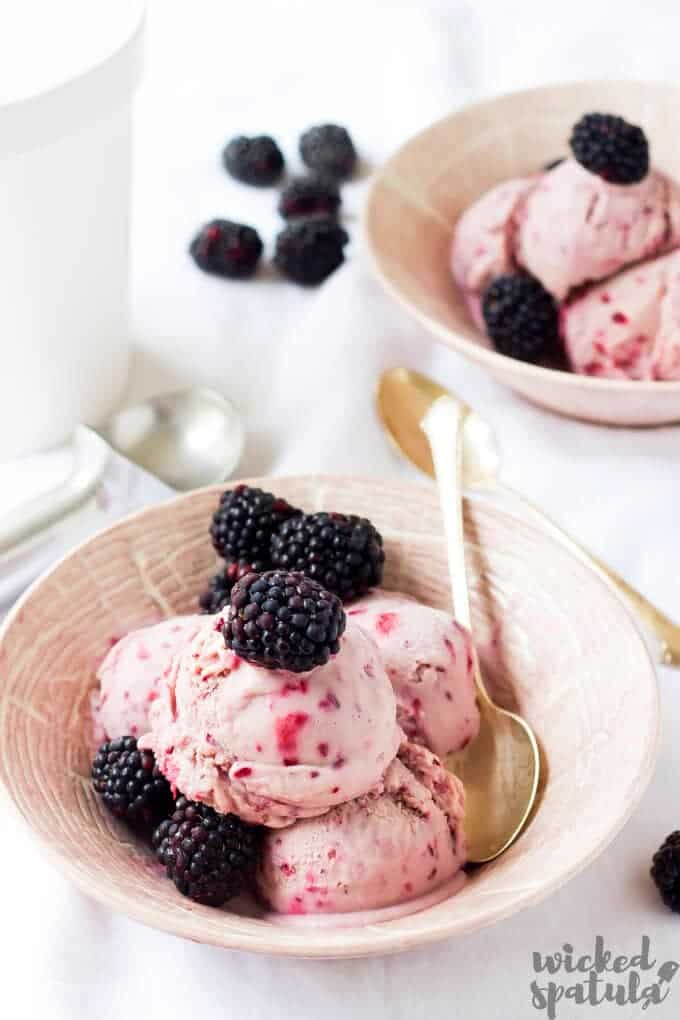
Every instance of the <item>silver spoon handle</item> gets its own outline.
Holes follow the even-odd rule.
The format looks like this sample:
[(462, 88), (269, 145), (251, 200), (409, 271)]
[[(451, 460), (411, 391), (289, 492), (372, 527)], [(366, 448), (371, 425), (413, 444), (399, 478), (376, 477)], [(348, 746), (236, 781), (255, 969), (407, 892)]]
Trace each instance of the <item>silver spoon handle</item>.
[(571, 536), (553, 519), (524, 496), (502, 482), (497, 482), (494, 487), (497, 491), (510, 497), (537, 518), (575, 554), (611, 582), (624, 597), (637, 615), (652, 633), (657, 643), (660, 663), (670, 666), (680, 667), (680, 627), (664, 614), (644, 596), (606, 564), (597, 558)]
[(85, 426), (78, 426), (75, 442), (75, 464), (68, 478), (52, 490), (21, 505), (13, 511), (0, 515), (0, 555), (4, 555), (49, 527), (59, 522), (70, 513), (83, 506), (92, 495), (103, 475), (110, 457), (110, 450), (106, 443), (91, 429)]
[(448, 397), (444, 396), (433, 402), (421, 422), (421, 428), (427, 437), (430, 445), (440, 497), (440, 502), (446, 540), (450, 580), (455, 614), (458, 621), (467, 629), (471, 630), (471, 614), (465, 560), (463, 511), (462, 458), (463, 447), (462, 428), (466, 412), (465, 408)]

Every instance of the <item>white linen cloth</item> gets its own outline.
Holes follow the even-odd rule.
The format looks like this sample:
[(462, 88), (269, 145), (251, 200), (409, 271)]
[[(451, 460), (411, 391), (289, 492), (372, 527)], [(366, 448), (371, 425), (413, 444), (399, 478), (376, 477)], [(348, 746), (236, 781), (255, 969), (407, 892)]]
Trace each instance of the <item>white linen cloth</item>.
[[(228, 180), (219, 167), (219, 148), (231, 134), (270, 131), (285, 142), (288, 156), (300, 129), (328, 118), (348, 124), (367, 162), (377, 163), (417, 128), (475, 96), (562, 77), (675, 75), (680, 12), (670, 0), (611, 5), (574, 0), (562, 9), (547, 3), (458, 2), (263, 2), (225, 4), (153, 0), (150, 23), (150, 68), (139, 102), (135, 177), (134, 306), (138, 351), (131, 396), (195, 382), (220, 386), (241, 404), (251, 435), (239, 473), (341, 472), (417, 478), (387, 446), (374, 417), (371, 392), (381, 368), (402, 363), (432, 373), (485, 414), (497, 430), (505, 457), (505, 476), (680, 620), (678, 429), (610, 430), (559, 419), (513, 397), (464, 360), (437, 346), (382, 294), (362, 256), (358, 220), (366, 179), (347, 186), (343, 196), (353, 242), (348, 264), (316, 292), (285, 284), (266, 268), (252, 283), (228, 283), (199, 274), (186, 255), (186, 244), (201, 221), (222, 214), (256, 224), (270, 245), (276, 225), (274, 191), (249, 190)], [(645, 933), (659, 962), (680, 957), (677, 918), (662, 908), (647, 875), (651, 852), (680, 821), (676, 784), (680, 766), (680, 676), (661, 671), (665, 736), (656, 777), (630, 824), (598, 861), (548, 901), (486, 931), (401, 956), (368, 961), (314, 962), (267, 959), (195, 945), (144, 928), (84, 898), (45, 859), (41, 848), (0, 801), (0, 873), (4, 877), (0, 950), (4, 1011), (16, 1020), (38, 1016), (56, 1020), (239, 1018), (463, 1020), (542, 1016), (531, 1006), (532, 952), (555, 952), (567, 941), (580, 953), (590, 953), (597, 933), (615, 953), (637, 953)], [(643, 1014), (639, 1006), (598, 1006), (595, 1017), (677, 1017), (680, 976), (666, 1001)], [(591, 1012), (563, 1001), (556, 1014), (569, 1020)], [(134, 501), (158, 498), (161, 489), (139, 483)]]

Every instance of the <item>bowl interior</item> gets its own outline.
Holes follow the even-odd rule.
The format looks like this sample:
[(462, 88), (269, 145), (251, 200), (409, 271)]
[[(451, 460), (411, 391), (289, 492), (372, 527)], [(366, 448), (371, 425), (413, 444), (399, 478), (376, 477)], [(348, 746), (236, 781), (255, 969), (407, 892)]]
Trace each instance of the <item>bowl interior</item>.
[[(594, 574), (536, 527), (480, 502), (467, 507), (466, 536), (471, 565), (473, 617), (483, 665), (498, 700), (523, 712), (535, 728), (546, 759), (542, 801), (533, 821), (520, 840), (497, 861), (474, 873), (459, 896), (408, 918), (366, 927), (317, 931), (267, 924), (247, 903), (238, 910), (215, 910), (190, 903), (162, 876), (149, 851), (130, 837), (94, 798), (88, 779), (91, 745), (89, 706), (96, 665), (116, 635), (164, 615), (195, 610), (196, 597), (215, 565), (206, 526), (220, 490), (211, 488), (141, 512), (85, 543), (34, 586), (6, 621), (0, 641), (0, 774), (21, 813), (65, 871), (89, 894), (145, 923), (197, 940), (240, 949), (303, 956), (353, 956), (393, 952), (491, 923), (547, 895), (597, 855), (629, 816), (651, 775), (657, 740), (658, 712), (655, 673), (642, 640), (618, 598)], [(386, 587), (404, 590), (437, 607), (449, 605), (446, 560), (436, 495), (433, 488), (342, 478), (307, 477), (276, 480), (275, 491), (308, 510), (324, 508), (369, 515), (383, 533), (387, 550)]]
[(584, 377), (540, 366), (524, 364), (498, 354), (471, 320), (461, 294), (451, 276), (449, 251), (455, 223), (463, 211), (485, 191), (508, 178), (533, 172), (554, 158), (567, 155), (570, 128), (584, 112), (595, 110), (617, 113), (643, 126), (650, 139), (654, 165), (677, 179), (680, 175), (680, 133), (677, 129), (680, 89), (665, 83), (613, 82), (586, 82), (538, 88), (494, 98), (454, 113), (434, 124), (405, 144), (385, 165), (374, 182), (366, 210), (366, 236), (380, 276), (389, 291), (444, 342), (481, 363), (499, 379), (535, 401), (565, 414), (615, 424), (652, 424), (680, 419), (680, 382), (641, 382)]

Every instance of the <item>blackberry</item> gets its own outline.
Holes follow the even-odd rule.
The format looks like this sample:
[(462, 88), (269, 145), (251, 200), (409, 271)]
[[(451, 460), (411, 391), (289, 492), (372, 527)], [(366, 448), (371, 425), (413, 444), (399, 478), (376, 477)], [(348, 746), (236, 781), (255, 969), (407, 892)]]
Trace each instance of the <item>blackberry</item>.
[(340, 206), (341, 201), (339, 189), (332, 179), (318, 175), (310, 175), (294, 179), (282, 192), (278, 208), (281, 215), (287, 219), (317, 215), (335, 216)]
[(229, 278), (247, 278), (253, 276), (263, 250), (263, 244), (256, 230), (249, 226), (222, 219), (215, 219), (203, 226), (191, 243), (189, 251), (199, 268), (208, 273)]
[(222, 154), (223, 164), (228, 173), (239, 181), (258, 186), (266, 186), (275, 183), (281, 175), (284, 167), (284, 158), (276, 142), (270, 136), (258, 136), (254, 137), (238, 136), (230, 140), (225, 147)]
[(343, 248), (349, 240), (347, 233), (331, 218), (319, 218), (291, 222), (277, 237), (274, 262), (282, 273), (296, 283), (311, 285), (319, 284), (340, 266), (344, 260)]
[(241, 484), (223, 493), (218, 506), (213, 516), (210, 531), (214, 548), (226, 560), (247, 563), (255, 571), (266, 570), (270, 564), (270, 546), (272, 533), (287, 519), (300, 513), (286, 501), (268, 492)]
[(483, 296), (482, 309), (488, 334), (499, 351), (504, 354), (522, 361), (535, 362), (550, 344), (557, 340), (558, 332), (558, 312), (556, 302), (537, 280), (525, 274), (504, 274), (492, 281)]
[(675, 912), (680, 913), (680, 831), (674, 831), (666, 839), (654, 855), (650, 873), (665, 905)]
[(310, 169), (339, 178), (349, 177), (354, 169), (357, 157), (355, 147), (349, 134), (345, 128), (334, 124), (325, 124), (310, 128), (302, 134), (299, 143), (299, 149), (302, 160)]
[(345, 629), (346, 619), (340, 600), (317, 583), (300, 573), (281, 571), (271, 571), (261, 574), (250, 574), (236, 583), (231, 591), (231, 610), (223, 628), (226, 645), (240, 657), (269, 668), (298, 672), (306, 672), (327, 662), (340, 648), (339, 639)]
[(136, 827), (149, 827), (156, 824), (171, 812), (174, 803), (170, 787), (167, 781), (157, 768), (152, 751), (138, 749), (136, 739), (132, 736), (123, 736), (101, 745), (92, 763), (91, 774), (94, 789), (111, 812)]
[(224, 568), (210, 579), (208, 587), (199, 597), (199, 604), (202, 614), (215, 614), (229, 604), (231, 590), (238, 579), (253, 571), (253, 567), (244, 561), (236, 561), (225, 564)]
[(641, 127), (629, 123), (619, 116), (599, 113), (591, 113), (583, 116), (573, 128), (570, 143), (574, 157), (587, 170), (614, 184), (627, 185), (639, 182), (647, 175), (649, 168), (649, 148), (647, 139)]
[(352, 515), (348, 516), (336, 513), (319, 512), (289, 520), (272, 536), (271, 557), (274, 567), (302, 572), (345, 601), (358, 597), (381, 582), (385, 557), (382, 537), (369, 520)]
[(180, 795), (171, 817), (165, 819), (153, 833), (152, 844), (158, 859), (165, 867), (168, 875), (182, 894), (199, 903), (218, 907), (244, 890), (250, 881), (259, 857), (261, 842), (260, 828), (246, 824), (234, 814), (221, 815), (206, 805), (192, 802)]

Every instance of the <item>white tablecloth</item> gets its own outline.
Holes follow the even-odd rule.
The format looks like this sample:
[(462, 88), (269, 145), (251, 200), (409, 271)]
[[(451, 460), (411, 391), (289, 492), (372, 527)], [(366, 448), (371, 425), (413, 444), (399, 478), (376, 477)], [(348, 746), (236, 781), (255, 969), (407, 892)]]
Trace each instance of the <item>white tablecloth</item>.
[[(379, 368), (402, 362), (434, 373), (486, 414), (498, 429), (505, 455), (507, 480), (536, 500), (670, 612), (680, 617), (678, 430), (612, 431), (558, 419), (522, 403), (463, 360), (439, 348), (384, 297), (363, 262), (357, 222), (366, 178), (345, 188), (346, 217), (354, 238), (348, 265), (316, 292), (298, 290), (267, 271), (251, 283), (229, 284), (197, 273), (184, 251), (192, 232), (203, 220), (221, 214), (256, 224), (270, 245), (275, 229), (274, 192), (249, 190), (231, 183), (219, 168), (219, 147), (234, 132), (272, 131), (293, 155), (297, 132), (315, 121), (333, 119), (348, 124), (368, 164), (378, 162), (414, 130), (474, 96), (558, 78), (590, 76), (675, 76), (679, 15), (672, 0), (610, 4), (574, 0), (558, 10), (551, 4), (417, 0), (217, 3), (155, 0), (151, 9), (149, 71), (138, 106), (133, 246), (135, 327), (138, 346), (132, 397), (194, 381), (219, 386), (241, 403), (251, 434), (241, 474), (329, 471), (416, 477), (386, 446), (372, 414), (371, 389)], [(631, 823), (601, 859), (547, 902), (489, 930), (408, 955), (381, 960), (317, 963), (259, 958), (185, 943), (117, 917), (81, 896), (45, 861), (38, 845), (4, 813), (0, 841), (3, 923), (0, 929), (4, 1016), (77, 1020), (216, 1018), (382, 1018), (491, 1020), (539, 1015), (531, 1004), (532, 951), (553, 952), (569, 941), (579, 953), (589, 952), (598, 933), (616, 953), (638, 953), (642, 934), (649, 934), (658, 963), (680, 956), (679, 920), (662, 908), (646, 874), (651, 854), (667, 831), (680, 826), (676, 781), (680, 765), (680, 701), (677, 672), (661, 671), (665, 736), (655, 780)], [(664, 1003), (643, 1014), (640, 1006), (598, 1006), (596, 1017), (678, 1016), (679, 978)], [(590, 1007), (562, 1003), (556, 1015), (567, 1020), (588, 1014)]]

